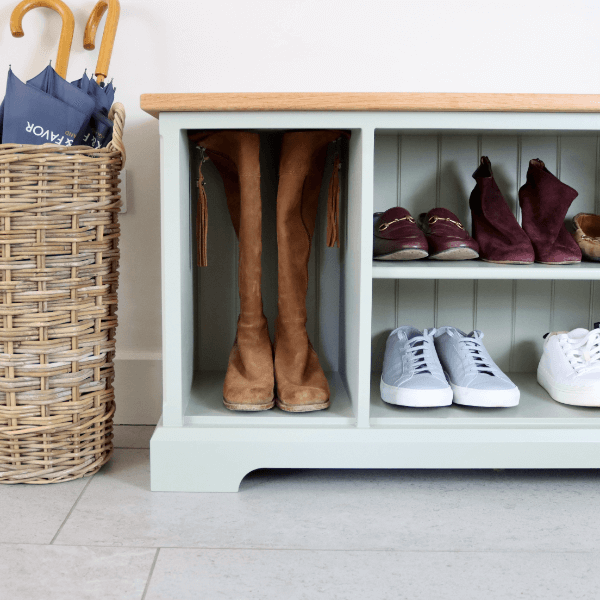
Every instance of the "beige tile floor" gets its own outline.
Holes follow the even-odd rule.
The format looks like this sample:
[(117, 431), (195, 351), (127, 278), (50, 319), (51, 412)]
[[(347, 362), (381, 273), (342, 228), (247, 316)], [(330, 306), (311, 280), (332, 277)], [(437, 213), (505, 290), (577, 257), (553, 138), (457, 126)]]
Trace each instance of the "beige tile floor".
[(148, 427), (117, 427), (115, 457), (100, 473), (89, 479), (48, 486), (0, 486), (0, 600), (172, 600), (263, 600), (478, 599), (595, 599), (600, 597), (600, 474), (591, 471), (258, 471), (243, 479), (240, 494), (150, 493), (149, 486)]

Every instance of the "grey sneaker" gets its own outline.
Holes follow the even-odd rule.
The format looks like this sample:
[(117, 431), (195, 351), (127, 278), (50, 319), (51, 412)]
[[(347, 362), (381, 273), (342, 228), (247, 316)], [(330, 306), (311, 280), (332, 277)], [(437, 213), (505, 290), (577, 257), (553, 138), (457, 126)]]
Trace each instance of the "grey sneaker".
[(437, 330), (434, 341), (438, 356), (454, 394), (454, 402), (458, 404), (483, 407), (505, 407), (516, 406), (519, 402), (520, 392), (516, 385), (498, 368), (481, 342), (484, 334), (480, 331), (476, 330), (467, 335), (463, 332), (453, 327), (443, 327)]
[(435, 350), (433, 336), (435, 329), (421, 331), (409, 326), (402, 326), (393, 331), (389, 336), (386, 345), (380, 388), (382, 400), (391, 404), (415, 407), (429, 407), (446, 406), (452, 404), (452, 391), (447, 382)]

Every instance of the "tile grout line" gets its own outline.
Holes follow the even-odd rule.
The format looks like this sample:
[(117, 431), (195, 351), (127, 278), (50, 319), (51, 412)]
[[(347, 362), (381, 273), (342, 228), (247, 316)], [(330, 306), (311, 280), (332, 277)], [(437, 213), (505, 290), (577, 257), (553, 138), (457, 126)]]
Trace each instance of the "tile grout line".
[[(257, 546), (253, 547), (239, 546), (155, 546), (133, 545), (113, 545), (87, 543), (83, 544), (68, 544), (57, 546), (57, 548), (96, 548), (120, 550), (154, 550), (155, 554), (149, 575), (148, 581), (154, 569), (160, 550), (217, 551), (235, 551), (254, 552), (258, 551), (271, 552), (334, 552), (338, 553), (349, 552), (378, 553), (376, 552), (423, 554), (446, 553), (461, 553), (484, 554), (490, 553), (517, 554), (595, 554), (599, 552), (598, 548), (578, 549), (569, 549), (563, 548), (558, 550), (513, 548), (481, 549), (470, 550), (453, 548), (431, 549), (406, 549), (389, 547), (385, 548), (311, 548), (289, 547), (263, 547)], [(0, 548), (12, 546), (25, 546), (44, 547), (50, 544), (26, 542), (0, 542)]]
[[(495, 553), (510, 554), (597, 554), (599, 549), (571, 550), (567, 549), (551, 550), (538, 549), (534, 550), (520, 549), (479, 549), (475, 550), (457, 549), (430, 549), (424, 550), (392, 548), (369, 548), (365, 549), (349, 548), (316, 548), (272, 547), (268, 548), (262, 547), (242, 547), (200, 546), (154, 546), (126, 545), (122, 546), (104, 545), (85, 543), (87, 544), (68, 544), (56, 546), (58, 548), (97, 548), (119, 550), (152, 550), (156, 552), (148, 579), (152, 573), (160, 550), (186, 550), (199, 552), (206, 551), (266, 552), (299, 552), (372, 553), (384, 552), (389, 553), (431, 554), (442, 553), (456, 553), (491, 554)], [(11, 546), (23, 546), (44, 547), (49, 545), (44, 544), (21, 542), (0, 542), (0, 548)]]
[(53, 545), (58, 537), (67, 521), (73, 512), (77, 505), (87, 488), (90, 484), (94, 477), (93, 475), (86, 484), (77, 498), (63, 521), (60, 526), (58, 530), (52, 539), (49, 545)]
[(157, 549), (149, 572), (147, 581), (145, 586), (144, 591), (140, 600), (145, 600), (153, 574), (155, 568), (159, 553), (161, 549), (160, 547)]

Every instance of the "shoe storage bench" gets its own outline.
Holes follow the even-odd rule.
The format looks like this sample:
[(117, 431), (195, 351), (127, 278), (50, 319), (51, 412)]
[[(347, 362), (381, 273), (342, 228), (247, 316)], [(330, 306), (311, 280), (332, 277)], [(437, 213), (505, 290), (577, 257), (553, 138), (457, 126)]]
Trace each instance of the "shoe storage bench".
[[(568, 217), (580, 212), (600, 213), (600, 96), (437, 94), (150, 94), (142, 96), (142, 108), (159, 119), (161, 155), (163, 414), (151, 442), (151, 489), (165, 491), (235, 492), (246, 473), (263, 468), (600, 468), (600, 410), (562, 405), (552, 400), (536, 382), (535, 373), (545, 332), (588, 326), (600, 316), (600, 264), (515, 266), (472, 261), (449, 263), (426, 261), (376, 263), (372, 261), (372, 214), (399, 204), (414, 216), (440, 205), (453, 211), (470, 231), (469, 194), (475, 182), (470, 178), (482, 155), (490, 156), (498, 185), (519, 219), (517, 195), (530, 159), (540, 157), (552, 172), (579, 192)], [(197, 153), (186, 138), (189, 129), (249, 129), (261, 132), (263, 213), (263, 295), (272, 336), (277, 299), (275, 205), (278, 133), (293, 129), (345, 129), (353, 132), (342, 166), (341, 249), (325, 248), (325, 189), (323, 193), (310, 264), (308, 332), (331, 382), (331, 408), (313, 413), (285, 413), (277, 409), (257, 413), (229, 412), (222, 404), (222, 384), (238, 316), (236, 241), (226, 208), (221, 181), (209, 161), (206, 166), (208, 205), (208, 268), (195, 267), (195, 221)], [(405, 323), (419, 328), (450, 325), (466, 330), (481, 329), (492, 357), (521, 389), (521, 403), (515, 408), (489, 409), (454, 406), (430, 409), (411, 409), (383, 404), (378, 388), (385, 342), (390, 330)]]

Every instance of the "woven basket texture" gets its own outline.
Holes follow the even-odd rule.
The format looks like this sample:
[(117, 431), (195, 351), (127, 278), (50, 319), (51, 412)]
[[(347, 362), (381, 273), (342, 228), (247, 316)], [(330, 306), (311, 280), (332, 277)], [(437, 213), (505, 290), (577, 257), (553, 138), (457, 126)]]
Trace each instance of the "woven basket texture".
[(120, 172), (126, 159), (122, 139), (125, 116), (123, 104), (115, 103), (109, 116), (114, 122), (113, 140), (106, 149), (49, 145), (0, 144), (0, 483), (24, 483), (39, 484), (65, 481), (91, 475), (110, 459), (112, 452), (112, 422), (115, 406), (113, 385), (119, 253)]

